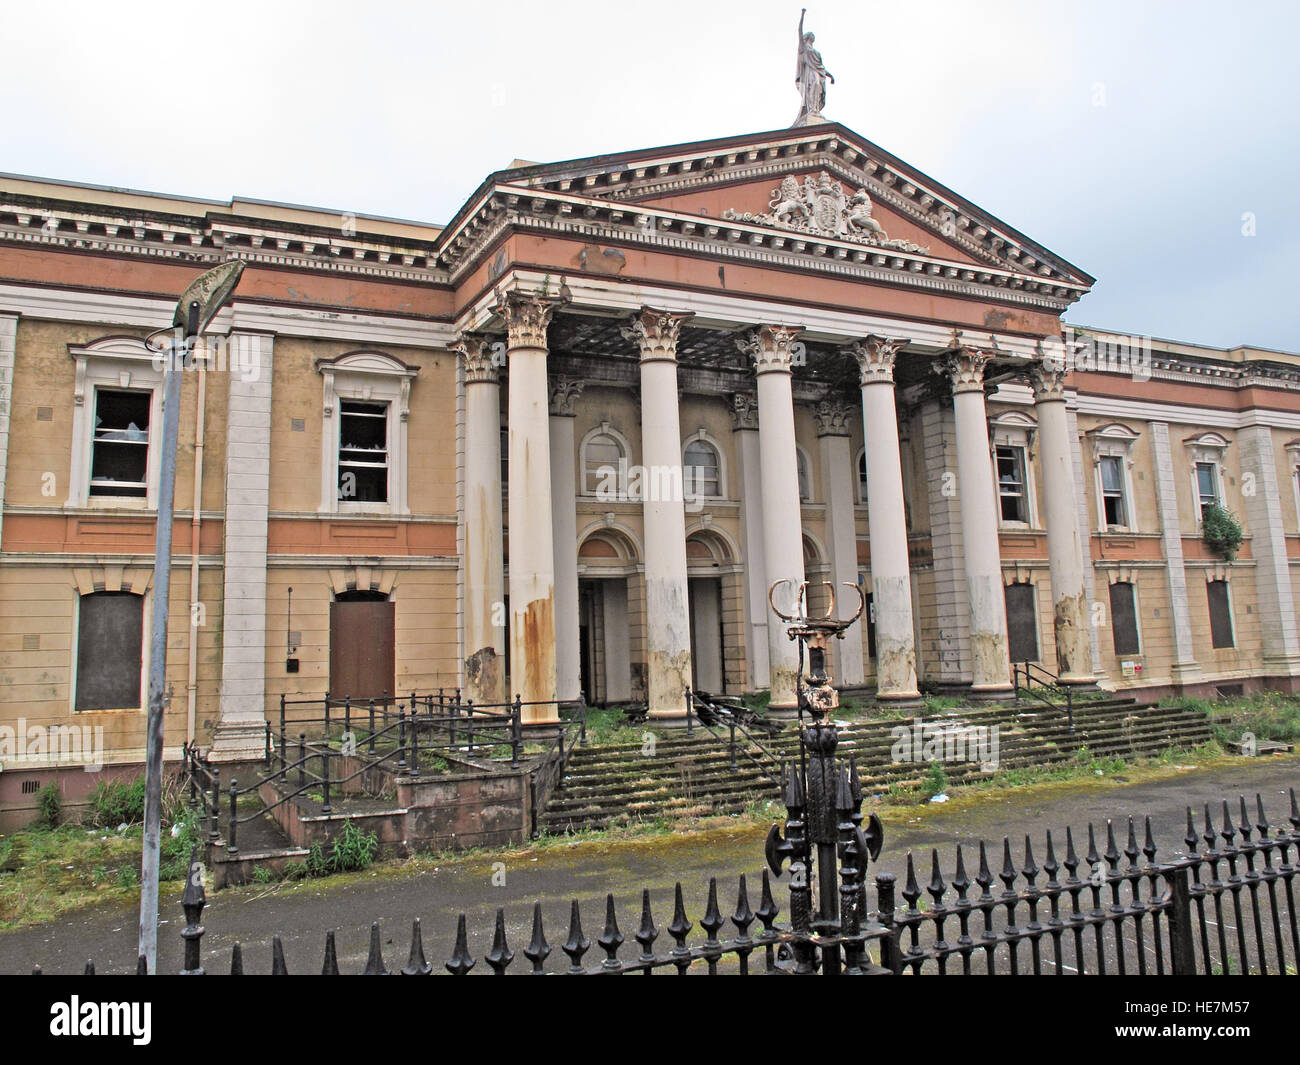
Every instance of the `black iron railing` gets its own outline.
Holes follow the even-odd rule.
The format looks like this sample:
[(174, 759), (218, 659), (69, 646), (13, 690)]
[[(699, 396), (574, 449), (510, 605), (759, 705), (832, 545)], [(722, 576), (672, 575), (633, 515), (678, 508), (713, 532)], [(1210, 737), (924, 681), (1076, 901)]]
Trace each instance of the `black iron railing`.
[[(1074, 733), (1073, 696), (1069, 685), (1062, 685), (1058, 676), (1038, 664), (1026, 661), (1013, 664), (1013, 681), (1015, 696), (1018, 703), (1022, 698), (1032, 699), (1058, 712), (1063, 709), (1067, 717), (1069, 732)], [(1048, 695), (1048, 689), (1060, 692), (1063, 697), (1063, 703), (1053, 699)]]
[[(741, 720), (741, 707), (711, 699), (705, 699), (688, 687), (685, 691), (688, 722), (697, 721), (710, 735), (728, 747), (731, 770), (738, 770), (738, 752), (751, 761), (763, 777), (779, 789), (782, 785), (784, 759), (757, 739)], [(737, 734), (746, 742), (737, 744)]]

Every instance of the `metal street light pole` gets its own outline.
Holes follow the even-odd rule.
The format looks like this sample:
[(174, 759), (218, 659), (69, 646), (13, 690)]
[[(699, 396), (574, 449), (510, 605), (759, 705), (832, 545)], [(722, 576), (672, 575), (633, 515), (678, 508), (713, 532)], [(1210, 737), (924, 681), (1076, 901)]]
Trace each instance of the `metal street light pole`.
[[(178, 446), (182, 359), (199, 341), (200, 334), (232, 292), (244, 267), (241, 261), (232, 261), (211, 269), (192, 282), (178, 301), (171, 328), (150, 334), (145, 345), (161, 332), (172, 333), (165, 354), (163, 417), (154, 575), (152, 585), (149, 687), (147, 719), (145, 816), (142, 854), (139, 955), (145, 959), (149, 974), (157, 971), (158, 894), (163, 760), (164, 716), (166, 705), (166, 659), (174, 501), (174, 488)], [(177, 329), (184, 329), (183, 337), (177, 338)]]

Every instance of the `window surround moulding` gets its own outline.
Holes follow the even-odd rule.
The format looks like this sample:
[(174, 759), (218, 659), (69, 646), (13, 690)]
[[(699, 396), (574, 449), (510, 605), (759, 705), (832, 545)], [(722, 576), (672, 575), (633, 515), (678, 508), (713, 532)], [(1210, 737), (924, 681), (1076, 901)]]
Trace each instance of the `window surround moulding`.
[(1188, 473), (1197, 535), (1201, 532), (1203, 525), (1197, 469), (1198, 464), (1205, 463), (1214, 465), (1217, 500), (1220, 506), (1225, 506), (1224, 457), (1231, 442), (1226, 436), (1216, 431), (1208, 430), (1196, 435), (1185, 438), (1183, 443), (1188, 459), (1189, 469)]
[[(85, 345), (68, 344), (69, 355), (75, 362), (73, 422), (69, 492), (64, 506), (78, 508), (156, 510), (159, 478), (160, 433), (162, 418), (164, 373), (155, 365), (155, 356), (138, 336), (114, 335), (100, 338)], [(88, 490), (92, 458), (96, 391), (101, 388), (151, 392), (150, 417), (145, 497), (91, 496)]]
[[(1136, 534), (1138, 530), (1132, 473), (1135, 463), (1132, 454), (1134, 445), (1140, 436), (1139, 432), (1122, 423), (1112, 422), (1086, 431), (1083, 435), (1088, 441), (1092, 450), (1093, 472), (1098, 522), (1097, 531), (1102, 534)], [(1119, 457), (1122, 462), (1125, 515), (1129, 522), (1122, 526), (1108, 526), (1105, 520), (1105, 506), (1101, 467), (1102, 458)]]
[(1293, 500), (1297, 522), (1300, 523), (1300, 438), (1293, 438), (1283, 445), (1288, 458), (1288, 463), (1290, 471), (1289, 476), (1293, 494)]
[(988, 419), (989, 437), (990, 469), (995, 495), (999, 496), (999, 486), (996, 451), (998, 447), (1018, 447), (1024, 450), (1024, 491), (1028, 522), (1010, 522), (1003, 520), (999, 508), (998, 525), (999, 531), (1030, 532), (1043, 532), (1038, 517), (1035, 466), (1036, 453), (1034, 449), (1038, 430), (1036, 419), (1022, 411), (1014, 409), (1000, 411)]
[[(323, 379), (321, 454), (321, 504), (318, 512), (324, 514), (378, 516), (409, 516), (407, 476), (408, 464), (408, 428), (411, 385), (420, 369), (372, 348), (346, 352), (333, 358), (315, 360), (315, 367)], [(339, 427), (338, 408), (342, 400), (388, 404), (387, 434), (389, 452), (388, 499), (385, 503), (346, 502), (338, 499)]]

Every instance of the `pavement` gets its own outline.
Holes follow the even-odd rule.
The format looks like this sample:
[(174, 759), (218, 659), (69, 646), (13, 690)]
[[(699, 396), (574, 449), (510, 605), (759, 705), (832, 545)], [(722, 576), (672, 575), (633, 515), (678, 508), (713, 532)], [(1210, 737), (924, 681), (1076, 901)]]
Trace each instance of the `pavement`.
[[(628, 839), (578, 839), (504, 854), (456, 856), (436, 865), (390, 866), (329, 880), (229, 889), (211, 896), (204, 912), (203, 960), (210, 972), (228, 969), (232, 944), (241, 943), (246, 970), (269, 972), (272, 935), (280, 933), (290, 973), (319, 972), (326, 929), (335, 929), (340, 969), (356, 972), (365, 966), (371, 921), (380, 922), (385, 964), (393, 970), (405, 965), (412, 921), (421, 918), (426, 957), (438, 970), (451, 952), (458, 914), (465, 913), (478, 970), (490, 945), (496, 908), (505, 909), (510, 947), (519, 955), (512, 972), (527, 965), (521, 953), (530, 936), (533, 900), (541, 900), (553, 968), (564, 960), (559, 947), (568, 937), (570, 899), (579, 900), (585, 933), (593, 942), (588, 965), (602, 956), (595, 943), (604, 923), (604, 896), (614, 894), (627, 956), (639, 920), (642, 888), (650, 890), (661, 946), (670, 945), (674, 882), (681, 882), (697, 940), (710, 877), (717, 877), (720, 909), (728, 916), (735, 907), (738, 876), (747, 875), (751, 906), (757, 909), (766, 826), (749, 823), (703, 832), (684, 832)], [(1254, 794), (1261, 793), (1271, 823), (1284, 827), (1290, 806), (1287, 788), (1300, 789), (1300, 757), (1287, 756), (1184, 769), (1167, 778), (1130, 783), (1123, 775), (1084, 783), (966, 794), (946, 805), (880, 807), (885, 826), (884, 850), (871, 872), (904, 873), (908, 851), (918, 852), (918, 878), (929, 881), (930, 848), (938, 848), (945, 877), (951, 877), (954, 844), (986, 840), (1000, 848), (1003, 835), (1011, 837), (1016, 865), (1022, 863), (1026, 833), (1041, 866), (1046, 831), (1051, 830), (1059, 859), (1064, 857), (1065, 826), (1071, 826), (1082, 853), (1091, 821), (1104, 849), (1106, 820), (1113, 817), (1121, 850), (1127, 837), (1127, 816), (1137, 816), (1140, 845), (1143, 817), (1150, 816), (1160, 862), (1181, 853), (1187, 805), (1198, 811), (1209, 801), (1218, 819), (1224, 797), (1237, 817), (1236, 796), (1245, 794), (1254, 819)], [(89, 957), (101, 972), (125, 972), (134, 968), (137, 912), (135, 906), (103, 905), (76, 911), (53, 923), (0, 933), (0, 973), (26, 973), (38, 962), (46, 972), (79, 972)], [(184, 919), (177, 898), (161, 902), (160, 967), (163, 972), (180, 969)], [(783, 911), (789, 898), (782, 883), (773, 890)], [(966, 853), (969, 874), (975, 873), (972, 848)]]

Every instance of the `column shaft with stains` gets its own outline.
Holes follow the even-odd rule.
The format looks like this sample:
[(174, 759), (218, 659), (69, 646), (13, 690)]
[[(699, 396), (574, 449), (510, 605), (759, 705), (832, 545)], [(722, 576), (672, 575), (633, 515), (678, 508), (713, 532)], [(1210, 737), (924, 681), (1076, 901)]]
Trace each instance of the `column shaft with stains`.
[(957, 445), (959, 502), (969, 603), (972, 691), (973, 696), (996, 698), (1012, 690), (1004, 589), (1001, 568), (995, 488), (989, 449), (987, 416), (983, 377), (989, 354), (959, 347), (947, 354), (944, 367), (952, 382)]
[[(759, 454), (763, 485), (763, 526), (768, 588), (778, 581), (793, 582), (777, 592), (787, 598), (777, 604), (787, 611), (793, 606), (791, 598), (805, 576), (792, 387), (792, 363), (798, 331), (782, 325), (764, 325), (738, 338), (739, 349), (753, 359), (756, 365), (759, 418)], [(770, 705), (779, 711), (793, 711), (797, 706), (798, 650), (777, 618), (769, 617)]]
[(499, 358), (494, 356), (492, 343), (483, 337), (465, 333), (453, 347), (462, 361), (465, 385), (466, 437), (464, 476), (464, 648), (464, 693), (478, 704), (494, 704), (506, 701), (504, 658), (506, 632), (502, 521)]
[(508, 332), (508, 485), (511, 690), (527, 703), (544, 704), (523, 707), (523, 719), (527, 724), (558, 721), (557, 699), (554, 546), (552, 518), (547, 331), (557, 300), (516, 290), (508, 293), (495, 310), (506, 320)]
[(893, 370), (902, 341), (873, 336), (848, 347), (859, 366), (863, 413), (872, 588), (876, 629), (877, 699), (894, 702), (919, 699), (908, 543)]
[(643, 308), (622, 331), (625, 337), (638, 343), (640, 353), (641, 415), (643, 459), (646, 470), (643, 506), (646, 593), (648, 710), (651, 720), (685, 719), (685, 688), (691, 683), (692, 669), (684, 508), (684, 482), (678, 400), (676, 349), (681, 326), (692, 316)]
[(558, 375), (550, 380), (550, 406), (551, 472), (555, 566), (556, 663), (558, 700), (565, 703), (577, 702), (581, 696), (580, 640), (576, 512), (575, 435), (575, 405), (584, 388), (584, 382)]
[(1075, 483), (1065, 392), (1065, 370), (1039, 364), (1029, 372), (1036, 406), (1051, 584), (1054, 609), (1054, 626), (1058, 673), (1063, 684), (1095, 684), (1084, 582), (1084, 553), (1073, 495)]

